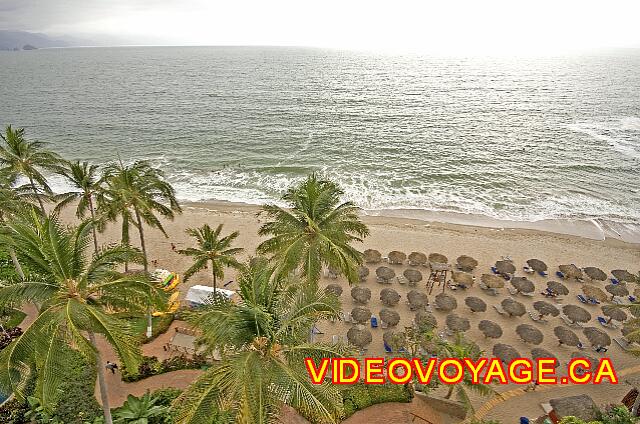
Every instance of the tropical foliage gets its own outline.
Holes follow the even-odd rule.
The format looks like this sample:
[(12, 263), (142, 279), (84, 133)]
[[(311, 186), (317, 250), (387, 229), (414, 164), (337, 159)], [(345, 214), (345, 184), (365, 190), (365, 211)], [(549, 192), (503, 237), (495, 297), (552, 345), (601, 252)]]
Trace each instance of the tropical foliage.
[(132, 395), (128, 395), (127, 399), (121, 407), (115, 410), (114, 416), (115, 418), (114, 423), (119, 424), (150, 424), (153, 420), (163, 416), (167, 413), (169, 407), (165, 406), (157, 405), (157, 399), (148, 392), (141, 397), (136, 397)]

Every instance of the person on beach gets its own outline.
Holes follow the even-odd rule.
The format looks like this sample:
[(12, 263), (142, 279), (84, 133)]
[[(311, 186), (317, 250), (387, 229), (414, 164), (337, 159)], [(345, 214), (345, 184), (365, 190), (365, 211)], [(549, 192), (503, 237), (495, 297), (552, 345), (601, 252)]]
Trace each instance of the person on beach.
[(107, 361), (105, 367), (106, 369), (111, 370), (112, 374), (115, 374), (115, 372), (118, 368), (117, 364), (113, 363), (114, 362)]
[(175, 253), (176, 249), (176, 245), (173, 243), (171, 243), (171, 247), (172, 251), (174, 251)]

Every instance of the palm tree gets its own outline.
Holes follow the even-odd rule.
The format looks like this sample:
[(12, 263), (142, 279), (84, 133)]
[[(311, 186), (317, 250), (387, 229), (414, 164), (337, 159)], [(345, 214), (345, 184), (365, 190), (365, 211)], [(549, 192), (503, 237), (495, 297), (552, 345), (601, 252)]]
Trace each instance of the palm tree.
[(311, 419), (323, 422), (336, 422), (342, 414), (342, 398), (337, 387), (328, 383), (313, 385), (306, 374), (303, 358), (310, 357), (314, 359), (340, 357), (348, 352), (344, 346), (308, 342), (311, 328), (317, 320), (337, 318), (340, 308), (338, 298), (313, 285), (302, 284), (275, 273), (266, 260), (253, 259), (240, 275), (238, 293), (241, 299), (237, 304), (220, 297), (188, 319), (202, 334), (198, 340), (208, 354), (217, 349), (223, 358), (209, 369), (173, 403), (178, 409), (176, 422), (180, 424), (206, 423), (217, 408), (228, 410), (238, 423), (258, 423), (277, 422), (281, 405), (289, 405)]
[(320, 179), (314, 173), (297, 186), (290, 188), (282, 198), (290, 208), (289, 210), (273, 205), (265, 205), (262, 211), (270, 220), (259, 229), (260, 236), (272, 236), (257, 247), (260, 254), (271, 255), (278, 267), (279, 272), (286, 273), (299, 269), (308, 281), (317, 282), (320, 278), (322, 267), (326, 265), (343, 273), (351, 284), (358, 283), (357, 267), (362, 261), (362, 255), (350, 243), (361, 242), (369, 233), (365, 224), (358, 217), (358, 208), (351, 202), (340, 203), (340, 198), (344, 193), (336, 184), (328, 180)]
[(45, 145), (40, 142), (30, 142), (25, 140), (23, 128), (13, 130), (10, 124), (6, 129), (5, 134), (0, 134), (0, 137), (5, 142), (0, 148), (0, 172), (8, 176), (12, 179), (16, 177), (22, 177), (28, 180), (29, 186), (36, 198), (43, 213), (46, 213), (42, 197), (43, 191), (47, 196), (52, 192), (44, 175), (40, 171), (47, 170), (56, 172), (61, 170), (64, 161), (56, 154), (44, 149)]
[(133, 224), (138, 230), (143, 257), (144, 270), (148, 272), (148, 259), (144, 235), (144, 224), (160, 230), (167, 237), (166, 232), (156, 213), (165, 218), (173, 219), (176, 212), (180, 213), (181, 209), (176, 199), (174, 190), (170, 184), (164, 180), (164, 176), (161, 171), (152, 167), (145, 161), (138, 161), (127, 167), (121, 162), (108, 166), (104, 172), (104, 188), (98, 196), (99, 207), (108, 219), (113, 220), (120, 218), (122, 222), (122, 233), (121, 240), (123, 245), (130, 245), (129, 225)]
[(87, 220), (74, 228), (64, 227), (55, 215), (45, 218), (32, 213), (28, 218), (16, 219), (7, 224), (13, 234), (17, 254), (37, 278), (16, 283), (3, 282), (0, 286), (0, 306), (33, 303), (39, 305), (39, 315), (26, 331), (0, 352), (0, 390), (24, 398), (26, 385), (31, 376), (35, 374), (37, 396), (45, 407), (49, 408), (55, 404), (62, 377), (61, 372), (69, 347), (77, 350), (96, 365), (100, 392), (106, 423), (112, 423), (101, 355), (96, 344), (96, 334), (101, 334), (114, 349), (125, 367), (136, 370), (140, 360), (140, 351), (134, 332), (127, 322), (115, 316), (112, 311), (143, 313), (149, 301), (161, 305), (164, 295), (143, 274), (123, 275), (114, 269), (125, 261), (141, 261), (140, 252), (127, 246), (115, 246), (101, 249), (88, 260), (85, 251), (90, 242), (91, 222)]
[(194, 262), (184, 274), (184, 279), (185, 283), (192, 275), (205, 268), (210, 264), (213, 278), (213, 283), (214, 293), (217, 289), (217, 279), (224, 279), (224, 267), (230, 267), (236, 269), (241, 269), (241, 265), (234, 257), (245, 249), (241, 248), (232, 248), (231, 245), (238, 236), (240, 232), (236, 231), (220, 239), (220, 236), (223, 226), (221, 223), (214, 231), (207, 223), (199, 228), (190, 228), (186, 230), (188, 234), (197, 240), (198, 248), (188, 248), (184, 250), (179, 250), (180, 254), (193, 257)]
[[(461, 333), (457, 332), (453, 342), (442, 342), (440, 345), (441, 356), (463, 360), (466, 358), (476, 361), (483, 356), (483, 352), (475, 343), (466, 341)], [(470, 372), (465, 372), (463, 380), (458, 384), (451, 384), (447, 393), (444, 399), (450, 399), (455, 392), (458, 398), (463, 404), (467, 410), (474, 411), (472, 403), (467, 392), (468, 388), (483, 396), (488, 396), (497, 393), (488, 384), (473, 384)]]

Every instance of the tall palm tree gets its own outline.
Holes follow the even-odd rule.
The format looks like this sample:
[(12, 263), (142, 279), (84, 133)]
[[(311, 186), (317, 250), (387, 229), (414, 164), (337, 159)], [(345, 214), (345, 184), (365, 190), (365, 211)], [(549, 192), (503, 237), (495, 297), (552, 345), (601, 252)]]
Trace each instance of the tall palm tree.
[(45, 145), (41, 142), (24, 140), (24, 128), (14, 129), (9, 125), (6, 129), (5, 134), (0, 133), (0, 137), (4, 142), (0, 147), (0, 173), (13, 177), (22, 177), (28, 179), (28, 185), (33, 192), (43, 213), (46, 213), (42, 197), (43, 194), (47, 195), (51, 195), (51, 190), (44, 175), (42, 174), (41, 170), (47, 170), (56, 172), (60, 171), (64, 161), (56, 154), (45, 149)]
[(165, 218), (173, 219), (176, 212), (180, 213), (181, 209), (171, 185), (164, 180), (164, 174), (145, 161), (138, 161), (130, 165), (125, 165), (121, 162), (108, 166), (104, 172), (104, 188), (98, 196), (99, 208), (108, 219), (115, 220), (119, 218), (122, 220), (122, 244), (128, 245), (130, 241), (129, 228), (131, 223), (138, 230), (143, 257), (144, 270), (148, 272), (148, 258), (144, 235), (144, 224), (160, 230), (164, 235), (168, 237), (157, 214)]
[(269, 219), (259, 230), (260, 236), (272, 236), (258, 246), (258, 253), (272, 256), (280, 272), (286, 273), (299, 269), (308, 281), (315, 282), (319, 280), (323, 264), (343, 272), (350, 284), (358, 283), (357, 267), (362, 261), (362, 255), (350, 243), (362, 241), (369, 233), (368, 229), (358, 216), (358, 208), (351, 202), (341, 202), (340, 198), (344, 193), (334, 182), (319, 178), (313, 173), (300, 184), (289, 189), (281, 199), (287, 203), (289, 210), (273, 205), (265, 205), (262, 211)]
[(308, 342), (311, 328), (317, 320), (336, 318), (341, 306), (336, 297), (313, 285), (301, 284), (274, 273), (265, 260), (251, 260), (240, 276), (238, 293), (241, 299), (237, 304), (221, 297), (188, 319), (191, 324), (203, 332), (198, 340), (207, 352), (220, 351), (222, 359), (209, 369), (175, 401), (178, 410), (176, 423), (191, 424), (207, 423), (215, 409), (222, 408), (231, 412), (238, 423), (261, 423), (278, 422), (278, 413), (282, 405), (289, 405), (309, 417), (321, 422), (336, 422), (342, 414), (342, 399), (337, 387), (328, 383), (313, 386), (305, 370), (303, 358), (338, 357), (348, 353), (344, 346)]
[[(98, 166), (85, 162), (76, 161), (70, 163), (60, 172), (73, 186), (77, 190), (55, 196), (55, 200), (59, 202), (55, 210), (58, 211), (65, 207), (74, 201), (78, 201), (76, 209), (76, 216), (83, 219), (89, 213), (92, 220), (96, 221), (95, 199), (101, 189), (101, 180), (98, 171)], [(98, 252), (97, 225), (92, 225), (92, 231), (93, 235), (94, 251)]]
[(17, 254), (37, 278), (16, 283), (3, 282), (0, 286), (0, 306), (34, 303), (40, 306), (38, 316), (22, 335), (0, 352), (0, 388), (5, 393), (12, 393), (24, 398), (27, 381), (35, 374), (37, 396), (45, 407), (49, 408), (55, 404), (59, 386), (63, 377), (60, 373), (67, 349), (72, 347), (96, 364), (101, 398), (106, 422), (112, 423), (102, 361), (96, 342), (96, 334), (102, 335), (113, 347), (123, 364), (130, 369), (137, 369), (140, 359), (140, 352), (134, 332), (128, 323), (116, 317), (111, 311), (143, 312), (150, 299), (160, 306), (164, 295), (143, 275), (123, 275), (114, 269), (124, 261), (140, 261), (140, 251), (124, 246), (119, 246), (100, 249), (90, 260), (84, 254), (90, 242), (91, 221), (86, 221), (74, 228), (65, 228), (56, 216), (44, 217), (33, 214), (27, 218), (14, 220), (7, 224), (13, 234)]
[(224, 267), (230, 267), (236, 269), (241, 269), (241, 265), (234, 257), (245, 249), (237, 248), (230, 247), (239, 234), (238, 230), (221, 238), (220, 236), (223, 226), (221, 223), (214, 231), (208, 224), (204, 224), (201, 228), (190, 228), (185, 231), (196, 240), (198, 247), (179, 250), (180, 254), (193, 257), (193, 263), (184, 274), (184, 280), (185, 282), (194, 274), (210, 265), (212, 273), (214, 293), (217, 289), (217, 279), (224, 279)]

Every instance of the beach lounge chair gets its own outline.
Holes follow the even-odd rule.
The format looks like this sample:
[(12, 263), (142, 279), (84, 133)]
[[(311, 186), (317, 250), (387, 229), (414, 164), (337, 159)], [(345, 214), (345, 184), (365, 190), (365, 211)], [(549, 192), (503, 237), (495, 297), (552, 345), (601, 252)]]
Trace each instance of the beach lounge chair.
[(389, 327), (388, 326), (385, 321), (381, 321), (380, 323), (380, 327), (381, 329), (385, 329)]
[(546, 321), (540, 314), (536, 312), (528, 311), (528, 313), (531, 319), (535, 322), (546, 322)]
[(374, 316), (372, 316), (370, 320), (371, 327), (373, 328), (377, 328), (378, 326), (378, 321), (376, 317)]
[(637, 302), (635, 301), (637, 300), (635, 296), (630, 295), (629, 297), (628, 295), (628, 300), (633, 303), (633, 302)]
[(542, 271), (538, 272), (539, 275), (543, 277), (547, 277), (548, 275), (548, 273), (544, 271)]
[(619, 284), (619, 280), (618, 280), (615, 278), (611, 278), (610, 280), (612, 284), (617, 285), (615, 284)]
[(579, 323), (571, 321), (569, 318), (562, 314), (561, 313), (560, 317), (565, 323), (567, 326), (572, 327), (580, 327), (581, 325)]
[(393, 353), (393, 351), (391, 347), (385, 342), (383, 342), (384, 344), (384, 348), (386, 353)]
[(535, 273), (535, 270), (528, 266), (524, 266), (523, 269), (524, 272), (528, 274), (532, 274)]
[(508, 315), (508, 313), (502, 309), (501, 305), (492, 305), (493, 308), (501, 315)]
[(638, 347), (635, 343), (629, 342), (626, 338), (622, 337), (618, 338), (614, 337), (613, 340), (625, 351), (637, 351)]
[(600, 303), (599, 301), (593, 298), (589, 298), (591, 297), (587, 298), (589, 303), (590, 304), (595, 305), (599, 305)]
[(576, 297), (581, 303), (588, 304), (590, 303), (583, 295), (579, 294)]
[(563, 273), (559, 271), (557, 271), (556, 274), (556, 276), (562, 279), (566, 278), (565, 277)]
[(496, 267), (492, 266), (491, 269), (492, 273), (495, 274), (499, 274), (499, 273)]
[(345, 322), (349, 323), (352, 322), (351, 313), (349, 312), (344, 312), (344, 322)]

